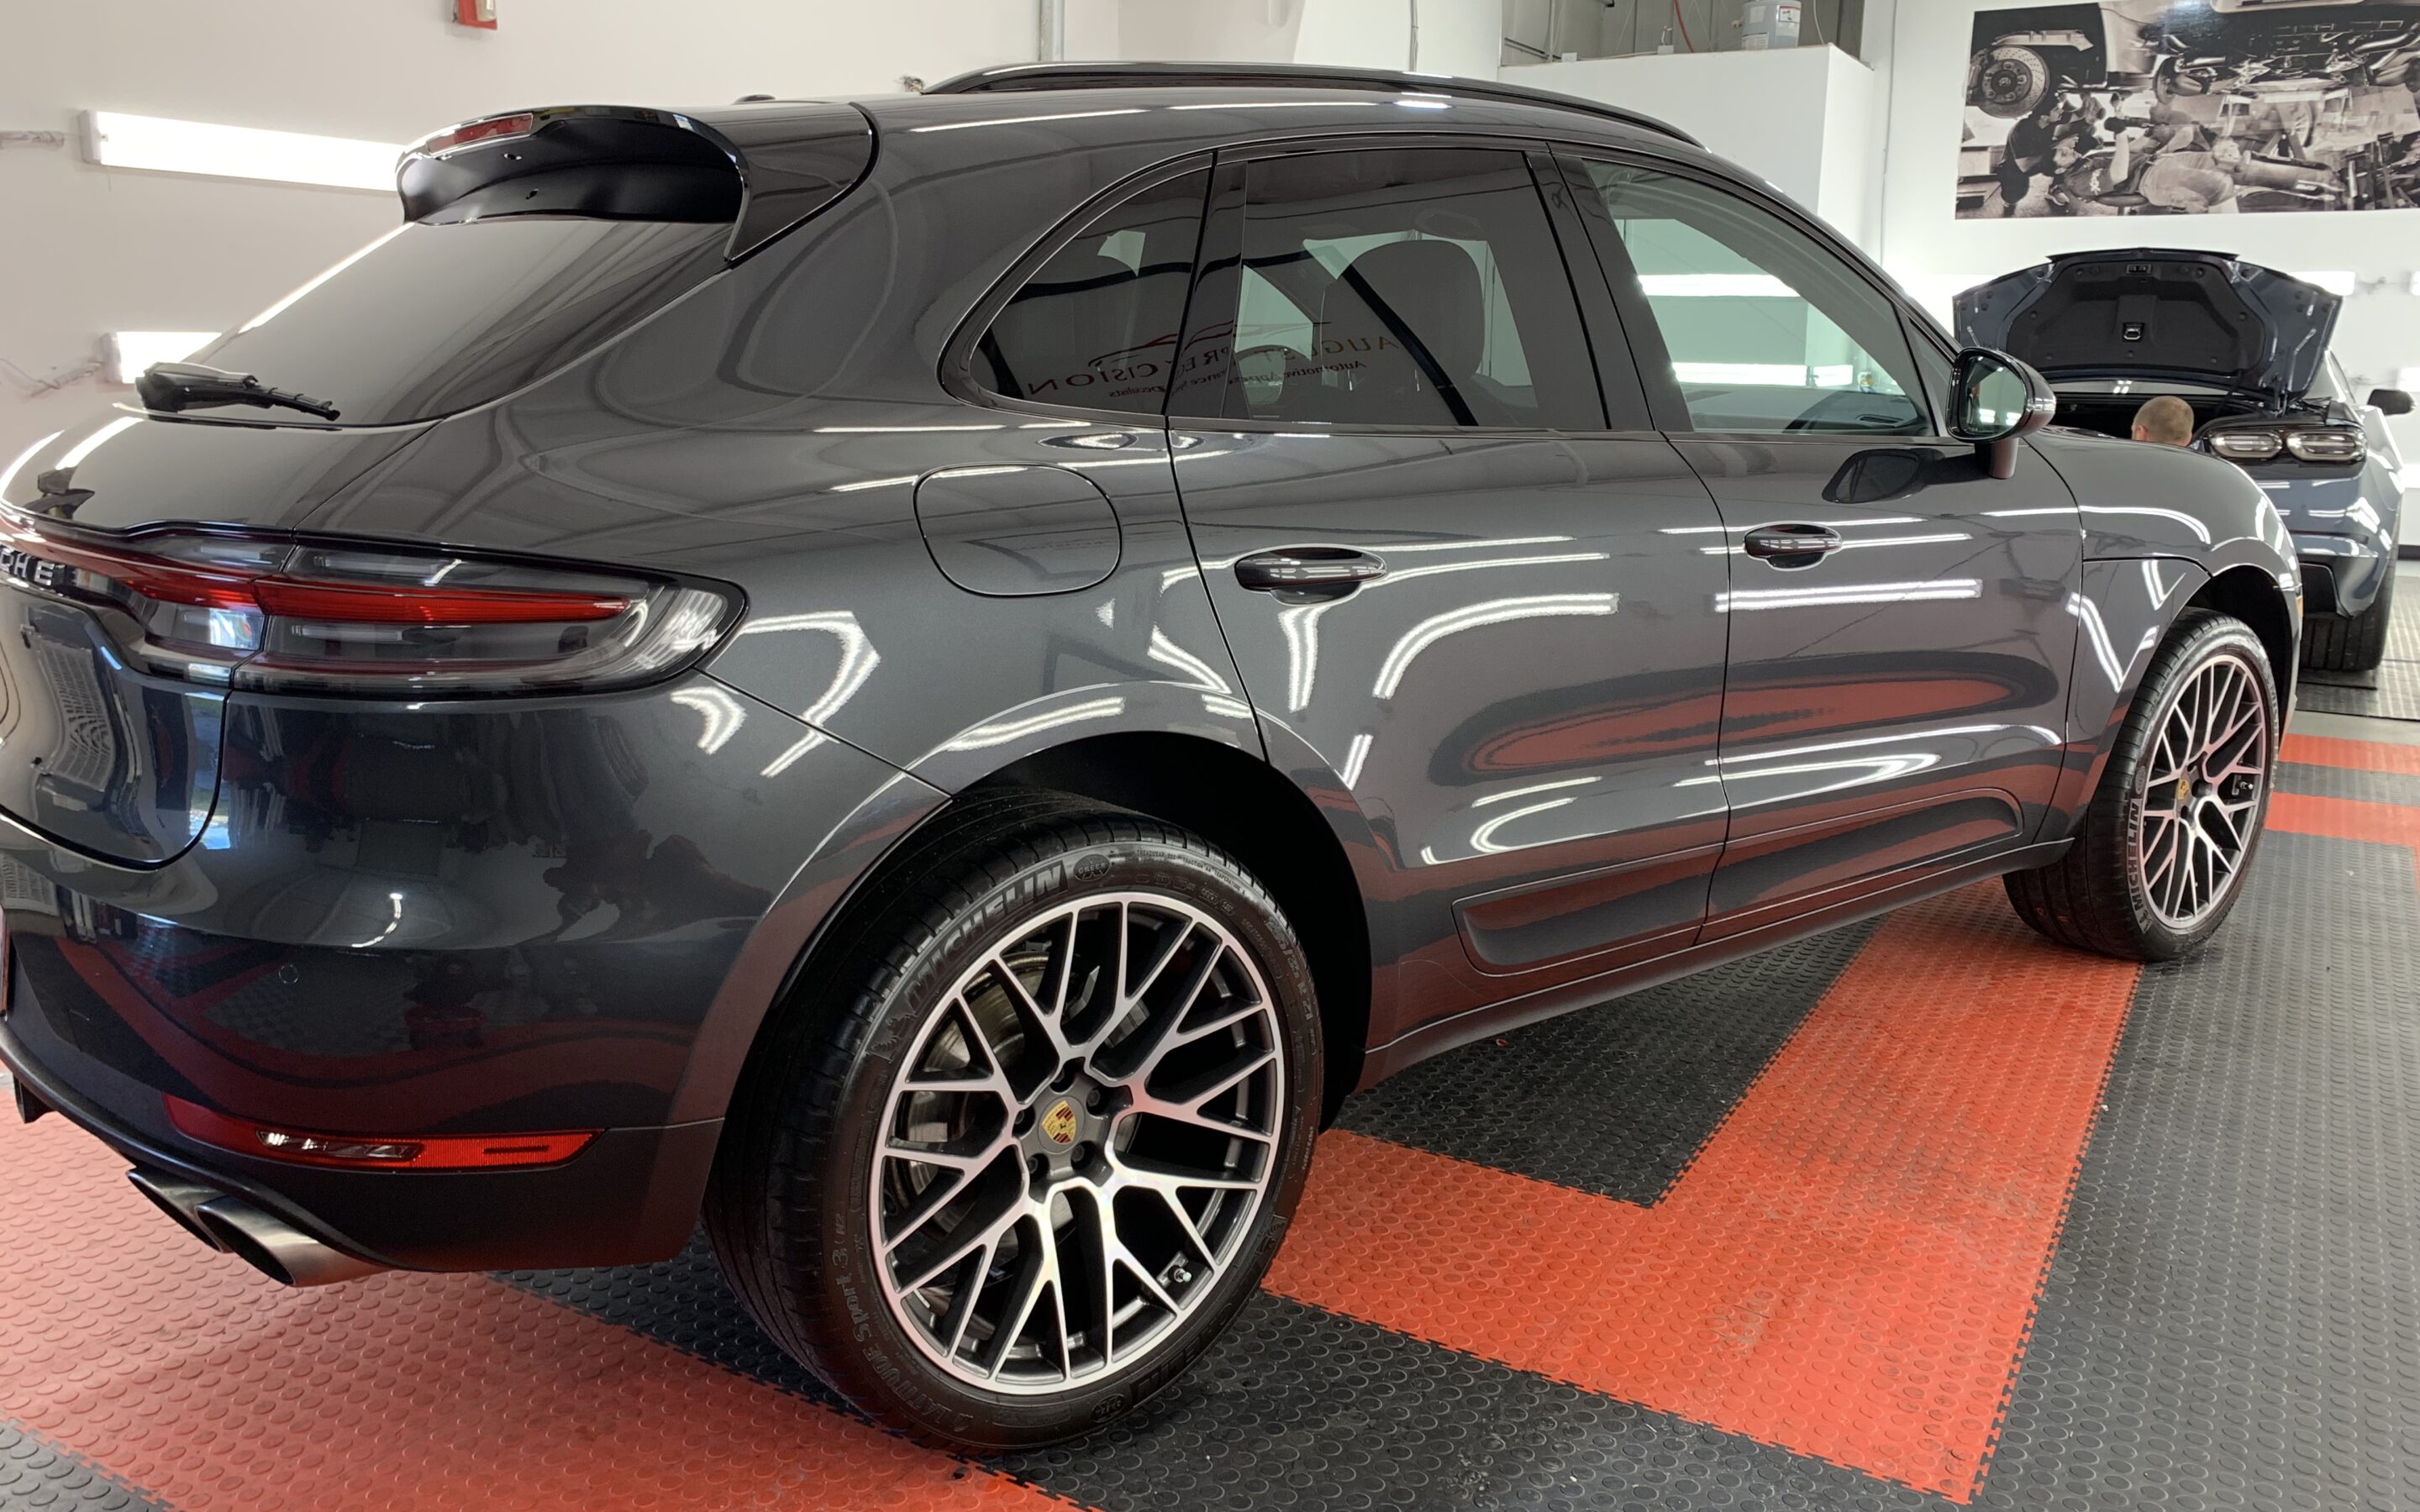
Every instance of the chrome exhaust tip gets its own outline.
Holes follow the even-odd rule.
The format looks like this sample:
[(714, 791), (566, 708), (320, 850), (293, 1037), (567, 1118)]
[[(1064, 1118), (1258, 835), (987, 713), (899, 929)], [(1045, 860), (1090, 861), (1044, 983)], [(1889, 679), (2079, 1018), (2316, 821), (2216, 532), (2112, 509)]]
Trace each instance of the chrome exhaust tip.
[(358, 1278), (387, 1269), (340, 1252), (238, 1196), (216, 1196), (198, 1206), (196, 1219), (226, 1249), (275, 1281), (293, 1287), (314, 1287)]
[(175, 1176), (137, 1167), (126, 1172), (130, 1183), (164, 1213), (213, 1250), (225, 1252), (227, 1247), (201, 1220), (197, 1211), (204, 1203), (224, 1196), (216, 1189)]

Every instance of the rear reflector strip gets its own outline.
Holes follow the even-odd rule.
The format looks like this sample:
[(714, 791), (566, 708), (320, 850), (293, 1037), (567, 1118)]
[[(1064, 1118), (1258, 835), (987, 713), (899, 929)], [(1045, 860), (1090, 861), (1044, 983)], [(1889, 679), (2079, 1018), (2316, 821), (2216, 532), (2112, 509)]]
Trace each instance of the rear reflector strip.
[(250, 584), (253, 598), (270, 614), (357, 624), (450, 625), (589, 622), (614, 618), (629, 607), (627, 599), (582, 594), (505, 590), (440, 592), (411, 586), (393, 588), (337, 586), (264, 578)]
[(163, 1096), (172, 1125), (191, 1138), (230, 1151), (293, 1163), (355, 1169), (463, 1169), (543, 1165), (567, 1161), (592, 1142), (599, 1131), (488, 1135), (387, 1136), (329, 1134), (278, 1129), (236, 1119), (173, 1096)]

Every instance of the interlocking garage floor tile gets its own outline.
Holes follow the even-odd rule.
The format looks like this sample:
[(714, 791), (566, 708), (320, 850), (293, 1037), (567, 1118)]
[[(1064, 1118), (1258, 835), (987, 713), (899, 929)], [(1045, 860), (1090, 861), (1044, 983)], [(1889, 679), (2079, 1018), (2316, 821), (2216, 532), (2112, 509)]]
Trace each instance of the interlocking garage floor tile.
[[(320, 1292), (287, 1292), (197, 1247), (122, 1185), (118, 1161), (56, 1119), (0, 1130), (0, 1507), (357, 1508), (721, 1506), (1231, 1508), (2420, 1508), (2420, 823), (2399, 754), (2341, 742), (2297, 744), (2250, 888), (2213, 950), (2147, 972), (2050, 949), (2016, 928), (1991, 887), (1460, 1054), (1353, 1105), (1319, 1154), (1311, 1196), (1272, 1285), (1190, 1375), (1132, 1419), (1078, 1444), (973, 1465), (907, 1444), (849, 1415), (752, 1327), (698, 1247), (662, 1266), (502, 1278), (390, 1276)], [(1463, 1084), (1500, 1102), (1501, 1134), (1449, 1096)]]
[(25, 1512), (146, 1512), (162, 1504), (116, 1481), (78, 1458), (6, 1421), (0, 1419), (0, 1507)]
[(1573, 1014), (1456, 1051), (1412, 1068), (1347, 1105), (1341, 1126), (1357, 1133), (1636, 1204), (1654, 1203), (1875, 932), (1869, 922), (1833, 932), (1633, 995), (1610, 1011)]

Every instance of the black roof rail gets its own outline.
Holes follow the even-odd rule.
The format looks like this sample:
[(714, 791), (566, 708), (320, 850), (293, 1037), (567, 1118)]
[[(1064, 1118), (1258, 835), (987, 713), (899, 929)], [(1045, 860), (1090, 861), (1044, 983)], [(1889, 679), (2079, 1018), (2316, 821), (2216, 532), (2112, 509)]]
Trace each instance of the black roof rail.
[(948, 95), (1094, 88), (1191, 86), (1284, 87), (1386, 90), (1389, 92), (1435, 94), (1578, 112), (1660, 134), (1700, 148), (1702, 143), (1670, 124), (1641, 113), (1582, 98), (1496, 82), (1372, 69), (1286, 64), (1138, 62), (1130, 63), (1023, 63), (975, 70), (926, 86), (925, 95)]

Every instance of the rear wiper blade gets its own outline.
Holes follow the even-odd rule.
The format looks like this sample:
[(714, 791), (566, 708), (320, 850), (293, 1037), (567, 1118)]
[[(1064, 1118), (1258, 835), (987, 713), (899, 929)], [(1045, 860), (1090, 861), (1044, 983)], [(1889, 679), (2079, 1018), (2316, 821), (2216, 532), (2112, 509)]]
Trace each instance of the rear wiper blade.
[(257, 378), (189, 363), (163, 363), (154, 364), (136, 378), (134, 387), (147, 409), (172, 413), (191, 409), (240, 404), (266, 408), (287, 408), (331, 421), (337, 420), (340, 410), (325, 402), (298, 393), (276, 390), (262, 385)]

